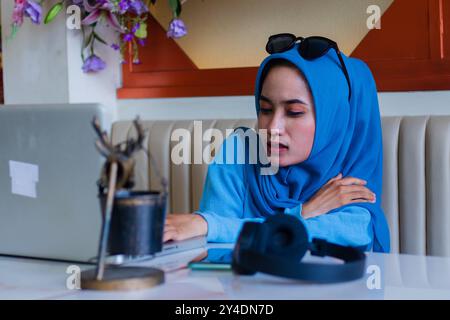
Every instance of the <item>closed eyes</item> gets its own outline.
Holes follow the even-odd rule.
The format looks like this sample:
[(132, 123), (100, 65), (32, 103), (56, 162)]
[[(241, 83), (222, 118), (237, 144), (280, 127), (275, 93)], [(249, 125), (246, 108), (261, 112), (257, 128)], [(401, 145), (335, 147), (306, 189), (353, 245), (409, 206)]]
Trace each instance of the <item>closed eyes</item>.
[[(305, 114), (306, 113), (302, 111), (298, 112), (291, 111), (287, 111), (286, 114), (287, 116), (292, 117), (299, 117)], [(260, 108), (260, 112), (263, 114), (267, 115), (273, 112), (273, 109), (269, 108)]]

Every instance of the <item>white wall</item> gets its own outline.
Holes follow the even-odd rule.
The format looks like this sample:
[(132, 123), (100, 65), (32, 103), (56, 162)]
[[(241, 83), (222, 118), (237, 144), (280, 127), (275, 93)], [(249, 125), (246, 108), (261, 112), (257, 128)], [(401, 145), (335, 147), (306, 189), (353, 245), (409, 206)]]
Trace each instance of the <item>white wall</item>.
[[(216, 119), (233, 118), (250, 119), (256, 117), (254, 96), (231, 96), (229, 97), (174, 98), (160, 99), (147, 99), (119, 100), (116, 113), (117, 117), (116, 120), (129, 120), (135, 118), (138, 114), (141, 119), (157, 120), (170, 119)], [(385, 116), (400, 115), (423, 115), (430, 114), (437, 115), (450, 114), (450, 91), (426, 91), (424, 92), (393, 92), (379, 93), (380, 113)]]
[[(107, 64), (107, 68), (101, 72), (93, 74), (85, 74), (81, 69), (82, 65), (81, 52), (82, 35), (80, 30), (71, 30), (66, 27), (66, 22), (69, 17), (63, 10), (54, 21), (47, 25), (33, 25), (29, 19), (25, 18), (24, 23), (17, 33), (15, 38), (7, 41), (11, 31), (11, 24), (14, 1), (10, 0), (1, 0), (2, 42), (3, 55), (5, 104), (52, 103), (101, 103), (108, 107), (110, 112), (114, 112), (117, 101), (116, 96), (116, 90), (119, 85), (120, 74), (119, 53), (109, 47), (99, 44), (95, 46), (96, 54), (102, 58)], [(100, 32), (104, 39), (111, 44), (115, 39), (115, 33), (104, 27), (100, 26), (101, 30), (109, 32)], [(47, 12), (52, 2), (44, 2), (44, 12)]]
[(404, 115), (450, 115), (450, 91), (418, 91), (416, 92), (391, 92), (379, 93), (380, 113), (385, 116)]
[[(1, 0), (3, 66), (5, 103), (55, 103), (68, 101), (69, 93), (66, 84), (68, 75), (66, 55), (65, 28), (53, 28), (46, 26), (36, 26), (26, 21), (13, 40), (6, 41), (11, 31), (11, 17), (15, 1), (5, 1)], [(53, 22), (58, 25), (62, 24), (64, 17), (61, 15)]]
[(238, 118), (248, 119), (255, 118), (256, 114), (254, 108), (254, 96), (228, 96), (226, 97), (206, 97), (184, 98), (169, 98), (147, 99), (141, 99), (119, 100), (116, 113), (118, 120), (134, 119), (138, 114), (142, 119), (152, 119), (156, 120), (171, 119), (195, 119)]

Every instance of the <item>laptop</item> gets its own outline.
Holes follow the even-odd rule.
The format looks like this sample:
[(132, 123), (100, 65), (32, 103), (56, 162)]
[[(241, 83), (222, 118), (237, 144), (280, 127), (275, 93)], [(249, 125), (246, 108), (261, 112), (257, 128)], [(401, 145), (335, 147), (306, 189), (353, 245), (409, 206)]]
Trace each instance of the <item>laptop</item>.
[[(52, 104), (48, 105), (13, 105), (0, 107), (0, 255), (18, 256), (78, 262), (91, 263), (97, 255), (101, 226), (100, 205), (97, 196), (97, 181), (105, 159), (96, 150), (94, 144), (96, 137), (90, 123), (95, 115), (98, 118), (103, 128), (111, 128), (111, 122), (103, 106), (96, 104)], [(207, 241), (203, 237), (175, 243), (164, 244), (163, 252), (172, 253), (204, 246)]]

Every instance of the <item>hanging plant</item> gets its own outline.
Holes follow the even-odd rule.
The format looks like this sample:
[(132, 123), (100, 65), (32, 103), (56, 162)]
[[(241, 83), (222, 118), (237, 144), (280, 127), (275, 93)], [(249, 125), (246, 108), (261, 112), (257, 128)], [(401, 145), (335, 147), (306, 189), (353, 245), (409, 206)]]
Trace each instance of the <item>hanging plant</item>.
[[(95, 53), (95, 45), (99, 42), (104, 45), (110, 46), (113, 50), (119, 50), (122, 62), (125, 62), (124, 58), (126, 47), (131, 47), (134, 64), (139, 64), (139, 46), (144, 46), (147, 35), (147, 20), (149, 16), (149, 5), (155, 5), (156, 0), (39, 0), (14, 0), (15, 4), (12, 15), (11, 38), (13, 38), (24, 21), (24, 18), (29, 18), (32, 23), (38, 25), (42, 23), (46, 24), (50, 23), (62, 12), (66, 5), (79, 5), (81, 16), (81, 30), (83, 34), (83, 41), (81, 57), (83, 62), (82, 70), (87, 73), (101, 71), (106, 67), (106, 63)], [(182, 4), (188, 0), (168, 0), (173, 16), (166, 35), (172, 38), (180, 38), (188, 33), (183, 22), (179, 17), (182, 10)], [(95, 28), (101, 23), (105, 23), (110, 28), (119, 33), (119, 43), (108, 44)], [(42, 4), (47, 1), (54, 3), (44, 16)]]

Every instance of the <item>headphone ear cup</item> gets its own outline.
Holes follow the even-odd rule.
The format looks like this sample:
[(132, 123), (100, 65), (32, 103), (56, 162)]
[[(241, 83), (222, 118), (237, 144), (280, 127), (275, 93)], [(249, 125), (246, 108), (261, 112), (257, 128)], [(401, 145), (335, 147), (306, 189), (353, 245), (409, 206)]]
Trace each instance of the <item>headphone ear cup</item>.
[(240, 275), (252, 275), (256, 274), (256, 271), (250, 269), (243, 266), (238, 263), (236, 259), (233, 259), (232, 262), (231, 266), (234, 273)]
[(272, 255), (280, 256), (286, 259), (293, 260), (296, 262), (300, 261), (306, 253), (308, 249), (308, 236), (306, 228), (301, 220), (291, 215), (285, 214), (277, 214), (266, 219), (264, 223), (267, 227), (266, 242), (266, 246), (265, 253)]
[(262, 236), (261, 232), (262, 224), (254, 222), (246, 222), (243, 226), (233, 251), (232, 268), (233, 272), (237, 274), (244, 275), (252, 275), (256, 273), (256, 271), (250, 268), (243, 263), (242, 255), (245, 255), (245, 251), (260, 251), (261, 237)]

